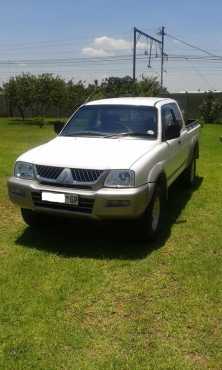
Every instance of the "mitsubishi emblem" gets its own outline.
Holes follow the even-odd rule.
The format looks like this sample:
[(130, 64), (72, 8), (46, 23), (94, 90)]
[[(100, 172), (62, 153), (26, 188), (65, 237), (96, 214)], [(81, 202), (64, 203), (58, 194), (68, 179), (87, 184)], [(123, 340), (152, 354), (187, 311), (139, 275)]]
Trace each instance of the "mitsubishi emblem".
[(72, 173), (70, 169), (69, 168), (65, 168), (61, 173), (57, 179), (57, 181), (61, 184), (65, 184), (70, 185), (74, 183)]

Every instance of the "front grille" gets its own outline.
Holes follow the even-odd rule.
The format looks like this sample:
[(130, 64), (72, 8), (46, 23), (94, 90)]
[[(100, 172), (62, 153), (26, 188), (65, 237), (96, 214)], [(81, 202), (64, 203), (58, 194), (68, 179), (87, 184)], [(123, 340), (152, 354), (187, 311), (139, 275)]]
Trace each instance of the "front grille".
[[(74, 184), (77, 183), (93, 183), (97, 181), (102, 174), (104, 170), (84, 169), (70, 169), (71, 171), (72, 176)], [(39, 177), (44, 179), (45, 180), (52, 180), (56, 182), (57, 179), (65, 168), (61, 167), (48, 166), (42, 165), (36, 165), (36, 170)]]
[(76, 169), (71, 169), (73, 180), (77, 182), (83, 182), (81, 183), (88, 182), (94, 182), (98, 180), (103, 171), (102, 170)]
[(43, 178), (55, 180), (60, 175), (63, 170), (63, 168), (61, 167), (46, 166), (40, 165), (36, 165), (36, 169), (39, 176)]
[(41, 193), (39, 192), (32, 192), (32, 198), (33, 202), (36, 207), (41, 207), (58, 210), (64, 210), (74, 212), (86, 213), (88, 214), (92, 213), (94, 203), (94, 199), (81, 196), (79, 196), (79, 202), (78, 206), (74, 206), (66, 204), (47, 202), (49, 201), (43, 201), (41, 197)]

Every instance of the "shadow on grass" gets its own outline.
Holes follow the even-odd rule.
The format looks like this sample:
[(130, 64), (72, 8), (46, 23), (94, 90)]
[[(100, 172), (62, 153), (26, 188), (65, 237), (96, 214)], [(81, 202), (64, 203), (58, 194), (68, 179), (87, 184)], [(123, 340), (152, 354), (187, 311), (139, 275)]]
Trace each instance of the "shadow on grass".
[(171, 232), (171, 228), (173, 224), (186, 223), (187, 219), (179, 219), (180, 215), (187, 203), (191, 198), (193, 193), (199, 188), (204, 178), (197, 177), (196, 186), (191, 189), (186, 189), (180, 181), (175, 182), (170, 189), (169, 194), (169, 199), (167, 203), (167, 215), (164, 228), (156, 242), (145, 242), (139, 241), (140, 236), (135, 231), (135, 221), (125, 221), (100, 223), (88, 222), (75, 222), (68, 220), (59, 223), (55, 222), (53, 226), (37, 230), (28, 227), (24, 231), (16, 240), (16, 244), (61, 255), (65, 257), (93, 258), (100, 259), (140, 259), (144, 258), (153, 251), (162, 247), (170, 236)]

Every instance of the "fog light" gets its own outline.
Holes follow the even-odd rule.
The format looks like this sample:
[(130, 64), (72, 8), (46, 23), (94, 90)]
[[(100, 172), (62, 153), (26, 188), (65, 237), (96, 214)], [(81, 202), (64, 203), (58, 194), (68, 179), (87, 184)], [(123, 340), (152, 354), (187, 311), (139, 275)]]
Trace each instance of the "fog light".
[(108, 202), (107, 200), (106, 206), (109, 207), (128, 207), (130, 205), (130, 201), (128, 200), (109, 200)]

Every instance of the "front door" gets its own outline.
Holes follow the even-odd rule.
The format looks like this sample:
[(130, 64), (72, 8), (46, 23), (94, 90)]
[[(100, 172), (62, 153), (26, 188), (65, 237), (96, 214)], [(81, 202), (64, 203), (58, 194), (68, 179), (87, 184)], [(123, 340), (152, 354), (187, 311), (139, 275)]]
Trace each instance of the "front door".
[(162, 140), (166, 142), (167, 146), (166, 151), (165, 164), (166, 173), (169, 184), (176, 178), (182, 167), (184, 163), (184, 158), (183, 154), (181, 137), (179, 137), (168, 140), (165, 136), (168, 126), (177, 124), (180, 125), (182, 124), (178, 121), (177, 121), (173, 110), (170, 104), (166, 104), (161, 108), (162, 126)]

